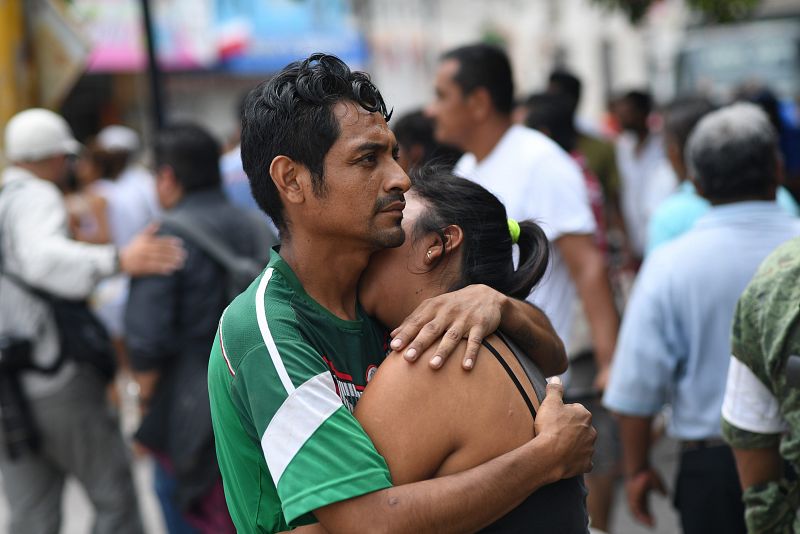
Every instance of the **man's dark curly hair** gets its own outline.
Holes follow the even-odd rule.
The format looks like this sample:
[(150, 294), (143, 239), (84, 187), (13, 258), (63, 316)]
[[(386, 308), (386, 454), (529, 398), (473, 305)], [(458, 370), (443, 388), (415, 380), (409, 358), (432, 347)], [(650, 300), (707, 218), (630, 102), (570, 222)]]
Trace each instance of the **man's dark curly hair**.
[(269, 172), (270, 164), (275, 157), (283, 155), (307, 167), (311, 174), (315, 195), (325, 195), (324, 158), (340, 134), (339, 124), (333, 113), (334, 104), (343, 101), (352, 101), (368, 111), (381, 113), (387, 123), (391, 116), (381, 95), (366, 73), (352, 71), (339, 57), (317, 52), (304, 60), (291, 63), (269, 80), (258, 85), (246, 97), (242, 112), (241, 152), (244, 169), (249, 178), (253, 195), (259, 206), (267, 213), (282, 232), (286, 230), (283, 205)]

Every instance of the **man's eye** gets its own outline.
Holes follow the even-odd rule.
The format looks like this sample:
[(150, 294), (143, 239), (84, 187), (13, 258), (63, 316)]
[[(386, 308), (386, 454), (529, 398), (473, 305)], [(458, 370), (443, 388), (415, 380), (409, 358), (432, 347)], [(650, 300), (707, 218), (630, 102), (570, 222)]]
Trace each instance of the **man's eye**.
[(361, 159), (361, 162), (368, 163), (374, 163), (378, 160), (376, 156), (373, 152), (373, 154), (369, 154), (365, 156)]

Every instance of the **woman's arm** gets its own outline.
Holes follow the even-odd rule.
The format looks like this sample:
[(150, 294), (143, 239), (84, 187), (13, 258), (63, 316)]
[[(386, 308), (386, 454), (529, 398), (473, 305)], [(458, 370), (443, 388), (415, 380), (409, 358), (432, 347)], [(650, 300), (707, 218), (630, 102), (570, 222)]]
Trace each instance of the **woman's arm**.
[(426, 300), (397, 328), (392, 333), (392, 349), (396, 351), (405, 350), (404, 357), (411, 362), (438, 341), (438, 346), (430, 360), (431, 367), (440, 368), (447, 357), (454, 352), (462, 339), (468, 339), (462, 365), (464, 369), (472, 369), (483, 339), (499, 328), (508, 334), (536, 363), (545, 376), (560, 374), (566, 369), (567, 359), (563, 344), (544, 313), (529, 303), (508, 297), (485, 285), (477, 284)]

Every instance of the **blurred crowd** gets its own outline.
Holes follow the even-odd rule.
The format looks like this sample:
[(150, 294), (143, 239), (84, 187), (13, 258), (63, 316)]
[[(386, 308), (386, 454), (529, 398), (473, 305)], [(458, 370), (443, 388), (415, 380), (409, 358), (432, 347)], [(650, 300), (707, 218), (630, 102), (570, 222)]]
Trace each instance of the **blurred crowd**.
[[(598, 433), (593, 471), (585, 476), (592, 529), (614, 533), (612, 510), (616, 485), (624, 483), (630, 511), (638, 521), (652, 526), (649, 495), (669, 490), (685, 532), (795, 532), (800, 494), (796, 480), (800, 403), (789, 357), (800, 352), (797, 287), (800, 220), (800, 119), (765, 86), (742, 86), (733, 102), (714, 102), (699, 94), (656, 104), (646, 88), (633, 88), (612, 98), (602, 122), (577, 115), (583, 86), (575, 74), (559, 68), (540, 91), (515, 98), (509, 59), (497, 48), (479, 43), (443, 54), (431, 83), (435, 96), (426, 107), (392, 119), (389, 124), (399, 144), (399, 164), (408, 172), (436, 163), (484, 186), (500, 198), (512, 219), (538, 221), (551, 244), (549, 271), (528, 299), (547, 314), (566, 349), (570, 364), (564, 377), (565, 399), (588, 407)], [(84, 487), (96, 513), (95, 533), (143, 532), (131, 471), (131, 453), (153, 457), (154, 485), (169, 533), (233, 532), (215, 453), (207, 384), (208, 357), (223, 309), (266, 263), (279, 232), (253, 199), (236, 132), (226, 150), (202, 125), (169, 123), (144, 147), (138, 132), (122, 124), (109, 125), (79, 144), (63, 117), (45, 109), (28, 109), (4, 124), (6, 166), (0, 181), (0, 470), (11, 513), (10, 533), (58, 533), (65, 479), (74, 476)], [(667, 485), (649, 460), (654, 443), (665, 433), (680, 443), (678, 480)], [(133, 436), (122, 435), (118, 419), (125, 395), (139, 399)]]

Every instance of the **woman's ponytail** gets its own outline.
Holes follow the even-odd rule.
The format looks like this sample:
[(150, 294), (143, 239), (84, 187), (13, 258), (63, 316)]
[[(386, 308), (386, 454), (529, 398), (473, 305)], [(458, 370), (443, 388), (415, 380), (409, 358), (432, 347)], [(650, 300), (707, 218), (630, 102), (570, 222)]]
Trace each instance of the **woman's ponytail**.
[(522, 300), (526, 299), (534, 287), (541, 279), (545, 273), (549, 259), (549, 242), (544, 232), (539, 225), (532, 221), (526, 220), (518, 223), (520, 231), (517, 243), (519, 250), (519, 264), (509, 282), (508, 295)]

